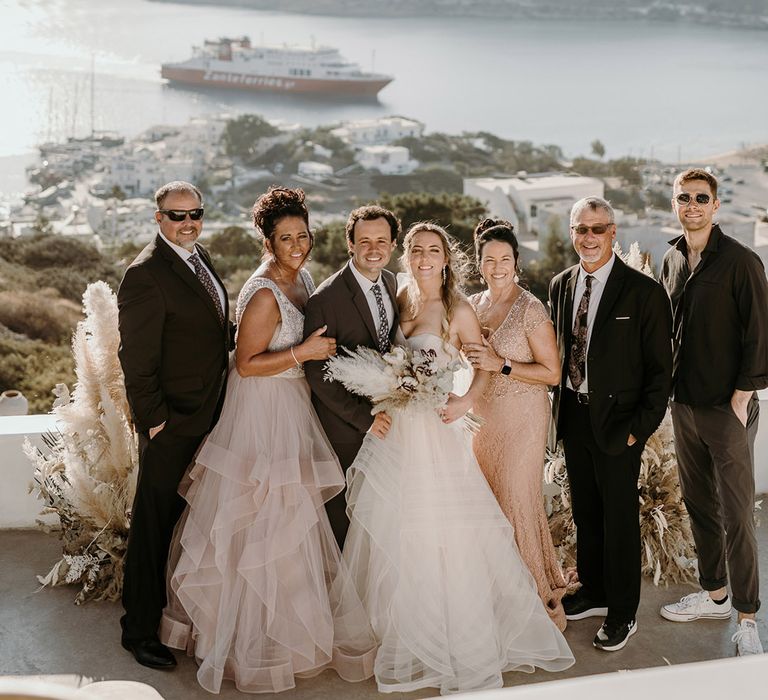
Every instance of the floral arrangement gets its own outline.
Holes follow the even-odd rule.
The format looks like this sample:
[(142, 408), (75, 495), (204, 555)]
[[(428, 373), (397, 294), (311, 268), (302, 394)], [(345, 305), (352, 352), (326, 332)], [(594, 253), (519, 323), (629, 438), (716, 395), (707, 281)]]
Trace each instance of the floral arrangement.
[(72, 342), (77, 382), (71, 395), (65, 384), (59, 384), (53, 392), (57, 396), (52, 413), (58, 418), (58, 432), (45, 437), (49, 452), (41, 452), (27, 441), (23, 449), (35, 466), (32, 489), (46, 504), (42, 514), (56, 514), (60, 522), (59, 534), (64, 543), (62, 556), (45, 577), (38, 577), (42, 585), (80, 584), (81, 588), (74, 601), (79, 604), (87, 600), (117, 600), (121, 595), (123, 563), (137, 475), (137, 443), (130, 417), (122, 373), (117, 354), (119, 340), (116, 296), (105, 282), (96, 282), (89, 285), (83, 296), (85, 319), (78, 324)]
[[(659, 428), (646, 443), (641, 459), (639, 487), (642, 561), (642, 574), (653, 578), (654, 585), (674, 583), (695, 583), (698, 577), (696, 558), (688, 514), (680, 493), (671, 417), (668, 411)], [(576, 532), (570, 506), (570, 495), (562, 446), (558, 446), (557, 452), (549, 455), (545, 468), (545, 482), (559, 487), (547, 507), (551, 534), (562, 566), (566, 570), (575, 566)]]
[[(367, 398), (373, 403), (372, 413), (402, 411), (407, 408), (438, 409), (444, 405), (453, 386), (454, 372), (465, 365), (459, 358), (443, 366), (437, 364), (437, 352), (433, 349), (421, 349), (414, 351), (407, 347), (395, 346), (387, 353), (381, 354), (375, 350), (361, 346), (353, 351), (343, 349), (344, 354), (331, 357), (326, 364), (324, 377), (325, 381), (338, 381), (350, 392)], [(475, 433), (482, 425), (482, 419), (468, 412), (464, 417), (465, 428)]]

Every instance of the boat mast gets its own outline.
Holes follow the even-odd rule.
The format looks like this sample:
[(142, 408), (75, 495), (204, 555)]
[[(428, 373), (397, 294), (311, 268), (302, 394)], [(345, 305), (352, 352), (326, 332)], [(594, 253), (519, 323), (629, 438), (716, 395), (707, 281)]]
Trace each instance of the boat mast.
[(90, 93), (90, 116), (91, 138), (93, 138), (95, 134), (94, 108), (95, 94), (95, 54), (92, 52), (91, 59), (91, 70)]

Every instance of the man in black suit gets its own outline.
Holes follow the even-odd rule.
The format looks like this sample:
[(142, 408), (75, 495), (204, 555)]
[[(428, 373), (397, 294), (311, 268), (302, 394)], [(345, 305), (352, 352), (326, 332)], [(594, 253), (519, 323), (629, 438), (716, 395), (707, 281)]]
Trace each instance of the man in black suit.
[[(336, 338), (337, 348), (355, 349), (361, 345), (386, 353), (399, 327), (399, 316), (396, 298), (396, 281), (394, 275), (385, 268), (396, 246), (401, 224), (393, 213), (379, 206), (369, 205), (352, 211), (346, 225), (347, 243), (351, 259), (342, 269), (324, 282), (309, 299), (305, 311), (304, 338), (323, 326), (327, 326), (326, 335)], [(304, 365), (306, 377), (312, 391), (312, 401), (320, 420), (345, 472), (355, 459), (367, 431), (382, 439), (389, 430), (392, 419), (384, 412), (371, 416), (371, 402), (346, 390), (340, 383), (324, 381), (324, 361), (307, 361)], [(341, 548), (344, 543), (349, 525), (344, 491), (329, 501), (326, 506), (331, 526)]]
[(577, 569), (582, 588), (563, 600), (567, 619), (576, 620), (593, 616), (607, 616), (592, 644), (605, 652), (621, 649), (636, 630), (636, 615), (640, 594), (641, 562), (638, 489), (637, 484), (643, 447), (664, 416), (670, 392), (672, 365), (670, 304), (663, 289), (653, 279), (625, 265), (612, 251), (616, 230), (613, 208), (603, 198), (589, 197), (575, 203), (571, 212), (571, 239), (581, 262), (556, 276), (550, 286), (550, 305), (557, 336), (562, 368), (561, 381), (555, 392), (553, 411), (557, 434), (563, 441), (574, 519), (577, 529)]
[(165, 570), (171, 535), (185, 503), (176, 491), (181, 478), (204, 437), (217, 419), (223, 397), (232, 335), (226, 291), (205, 249), (196, 242), (202, 230), (203, 209), (201, 192), (194, 185), (176, 180), (160, 188), (156, 194), (158, 233), (127, 269), (118, 291), (120, 345), (119, 357), (125, 377), (126, 391), (139, 441), (139, 471), (125, 563), (123, 594), (122, 644), (142, 664), (156, 669), (176, 666), (172, 653), (158, 641), (157, 630), (166, 599)]

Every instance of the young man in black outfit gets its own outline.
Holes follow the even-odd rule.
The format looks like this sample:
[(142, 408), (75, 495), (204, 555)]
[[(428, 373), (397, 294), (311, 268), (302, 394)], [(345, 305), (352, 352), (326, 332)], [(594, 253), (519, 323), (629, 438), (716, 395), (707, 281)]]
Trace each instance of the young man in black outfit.
[[(698, 556), (699, 580), (703, 590), (661, 607), (661, 616), (676, 623), (704, 619), (730, 619), (732, 605), (737, 609), (739, 627), (733, 638), (739, 655), (763, 653), (754, 617), (760, 606), (757, 549), (753, 516), (755, 495), (754, 472), (754, 444), (758, 423), (759, 406), (755, 391), (768, 386), (768, 285), (763, 264), (756, 253), (724, 233), (712, 220), (718, 209), (717, 181), (708, 171), (690, 168), (675, 178), (672, 205), (682, 227), (682, 235), (673, 240), (663, 260), (661, 280), (671, 300), (674, 313), (674, 378), (672, 412), (681, 488), (688, 511)], [(729, 572), (733, 601), (729, 599), (726, 587)]]

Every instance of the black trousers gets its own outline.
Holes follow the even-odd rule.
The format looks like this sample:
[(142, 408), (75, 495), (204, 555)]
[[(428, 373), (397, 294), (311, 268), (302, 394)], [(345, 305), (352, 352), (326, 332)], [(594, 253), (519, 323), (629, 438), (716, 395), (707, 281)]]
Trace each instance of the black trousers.
[(712, 591), (726, 586), (730, 574), (733, 605), (741, 613), (755, 613), (760, 608), (757, 546), (753, 514), (755, 499), (754, 466), (754, 445), (759, 419), (759, 401), (753, 396), (748, 407), (747, 428), (742, 425), (729, 404), (703, 407), (693, 407), (673, 401), (671, 409), (682, 494), (689, 514), (698, 558), (700, 582), (703, 589)]
[(126, 613), (121, 621), (124, 640), (133, 641), (156, 638), (163, 608), (166, 604), (166, 566), (169, 548), (174, 528), (185, 506), (185, 502), (177, 491), (181, 479), (192, 460), (204, 436), (178, 436), (164, 428), (151, 441), (146, 434), (139, 434), (139, 471), (125, 561), (122, 601)]
[[(346, 513), (346, 488), (326, 503), (326, 510), (333, 533), (340, 549), (343, 549), (350, 522)], [(348, 469), (354, 461), (362, 444), (363, 435), (359, 442), (353, 443), (337, 443), (333, 446), (345, 475)]]
[(618, 455), (608, 455), (597, 446), (589, 418), (589, 406), (579, 404), (573, 392), (565, 389), (561, 406), (563, 443), (571, 494), (572, 510), (577, 532), (577, 570), (584, 592), (591, 600), (608, 602), (608, 622), (627, 622), (635, 618), (640, 598), (641, 570), (641, 553), (638, 482), (643, 445), (636, 443)]

